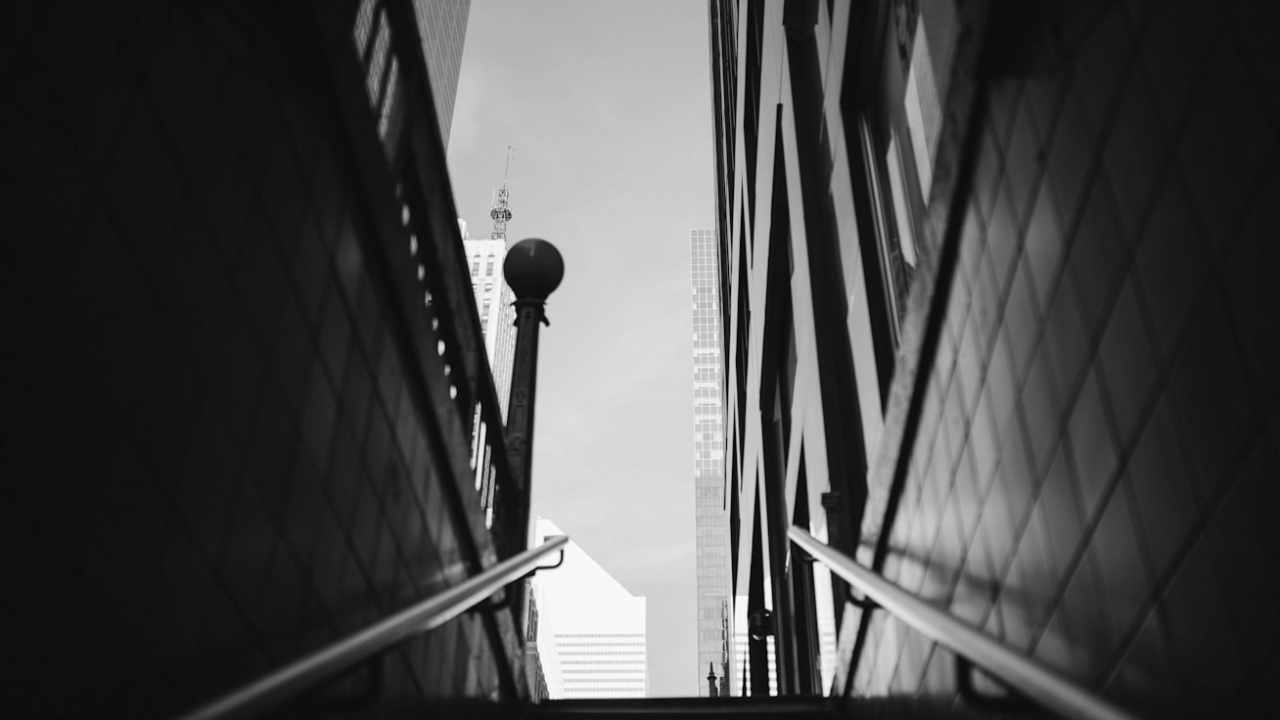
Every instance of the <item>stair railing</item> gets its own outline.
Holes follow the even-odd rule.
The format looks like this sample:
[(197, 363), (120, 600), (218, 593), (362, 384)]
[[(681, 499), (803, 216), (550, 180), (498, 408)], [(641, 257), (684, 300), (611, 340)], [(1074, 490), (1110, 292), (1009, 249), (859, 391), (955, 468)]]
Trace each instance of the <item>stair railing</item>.
[(788, 538), (811, 557), (821, 562), (880, 608), (889, 612), (917, 631), (951, 650), (961, 661), (971, 663), (1000, 681), (1015, 694), (1061, 717), (1076, 720), (1136, 720), (1135, 717), (1016, 649), (990, 637), (941, 609), (906, 591), (842, 553), (817, 540), (804, 530), (794, 526), (788, 529)]
[(569, 539), (566, 535), (549, 538), (545, 543), (499, 563), (471, 578), (312, 653), (182, 716), (178, 720), (222, 720), (255, 716), (300, 696), (308, 690), (360, 665), (400, 642), (438, 627), (471, 609), (509, 584), (524, 578), (540, 569), (539, 562), (550, 553), (563, 550)]

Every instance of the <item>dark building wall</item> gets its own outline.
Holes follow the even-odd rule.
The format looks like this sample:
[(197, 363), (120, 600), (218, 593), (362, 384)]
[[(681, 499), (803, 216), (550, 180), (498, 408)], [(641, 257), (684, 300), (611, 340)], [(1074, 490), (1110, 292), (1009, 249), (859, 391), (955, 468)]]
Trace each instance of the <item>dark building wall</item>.
[[(741, 467), (742, 522), (735, 572), (741, 602), (751, 560), (750, 520), (759, 501), (753, 477), (780, 484), (786, 507), (763, 536), (796, 519), (807, 468), (809, 525), (820, 531), (818, 496), (849, 476), (866, 491), (867, 509), (844, 507), (862, 531), (857, 557), (871, 565), (884, 532), (884, 576), (1135, 710), (1157, 716), (1270, 716), (1280, 627), (1265, 609), (1280, 582), (1269, 548), (1280, 546), (1269, 517), (1277, 503), (1276, 360), (1277, 253), (1270, 247), (1266, 213), (1277, 192), (1277, 93), (1263, 3), (1052, 3), (1037, 15), (1012, 13), (998, 2), (969, 38), (985, 39), (945, 104), (936, 180), (927, 219), (917, 228), (920, 259), (887, 375), (875, 352), (886, 303), (874, 293), (876, 224), (865, 221), (866, 168), (857, 156), (856, 118), (883, 105), (882, 59), (895, 57), (899, 18), (953, 7), (951, 2), (884, 3), (860, 16), (837, 3), (764, 4), (763, 61), (756, 67), (724, 41), (713, 49), (713, 61), (734, 63), (740, 98), (758, 91), (764, 99), (754, 124), (728, 101), (717, 101), (720, 126), (736, 127), (738, 146), (718, 160), (722, 179), (730, 173), (728, 290), (732, 349), (747, 326), (745, 372), (731, 368), (729, 467)], [(850, 687), (857, 694), (907, 696), (928, 707), (955, 707), (954, 658), (881, 611), (870, 616)], [(774, 471), (764, 461), (769, 421), (790, 414), (789, 452)], [(748, 42), (755, 5), (711, 3), (713, 18), (737, 24), (737, 46)], [(863, 614), (847, 605), (842, 614), (840, 672), (848, 669)], [(768, 332), (770, 308), (794, 318), (796, 350)], [(753, 407), (779, 380), (797, 389), (776, 409)], [(969, 78), (988, 85), (971, 126), (963, 93)], [(788, 270), (790, 296), (764, 287), (778, 258)], [(832, 362), (832, 321), (846, 328), (851, 353)], [(940, 317), (931, 315), (930, 293), (947, 274), (952, 284)], [(965, 129), (977, 132), (976, 166), (961, 164)], [(903, 437), (907, 437), (899, 504), (889, 503)], [(908, 417), (913, 387), (923, 388), (918, 423)], [(787, 233), (775, 230), (780, 194), (790, 220)], [(920, 355), (931, 324), (937, 328), (937, 353)], [(743, 143), (756, 142), (754, 181), (741, 166), (752, 157)], [(813, 399), (821, 397), (823, 431), (811, 420)], [(780, 145), (786, 171), (767, 180)], [(825, 528), (835, 546), (839, 518), (829, 517)], [(746, 126), (758, 127), (759, 139), (741, 140)], [(945, 223), (948, 202), (965, 209)], [(954, 264), (943, 248), (957, 242)]]
[(471, 0), (413, 0), (423, 42), (423, 51), (428, 61), (428, 72), (444, 147), (448, 147), (453, 113), (455, 106)]
[[(1278, 504), (1277, 407), (1276, 253), (1269, 244), (1269, 208), (1277, 194), (1276, 86), (1256, 24), (1264, 22), (1261, 3), (1153, 3), (1056, 9), (1047, 19), (1058, 56), (1042, 45), (1030, 62), (995, 80), (980, 121), (981, 147), (943, 329), (901, 507), (893, 520), (886, 576), (1128, 706), (1159, 716), (1263, 716), (1276, 680), (1280, 625), (1264, 608), (1280, 586), (1280, 574), (1264, 549), (1280, 546), (1269, 516)], [(951, 693), (952, 660), (925, 640), (875, 619), (855, 687), (869, 693)]]
[[(301, 3), (259, 7), (137, 2), (112, 5), (25, 3), (7, 13), (0, 146), (6, 190), (0, 286), (5, 342), (3, 408), (4, 556), (9, 566), (4, 646), (12, 661), (0, 715), (158, 717), (190, 707), (474, 573), (471, 554), (488, 547), (481, 517), (450, 512), (443, 495), (471, 487), (467, 477), (455, 487), (438, 437), (466, 437), (432, 428), (403, 333), (418, 319), (387, 290), (364, 191), (358, 184), (315, 29), (320, 23)], [(383, 708), (455, 696), (495, 697), (499, 674), (483, 621), (467, 615), (386, 655)], [(334, 691), (338, 698), (360, 690), (351, 680)]]
[[(712, 2), (713, 56), (737, 65), (718, 71), (717, 78), (739, 77), (738, 102), (716, 101), (720, 127), (735, 127), (733, 152), (718, 156), (721, 183), (727, 187), (729, 206), (719, 210), (729, 223), (722, 247), (721, 307), (729, 308), (725, 331), (727, 351), (722, 370), (727, 381), (725, 482), (729, 515), (736, 642), (750, 646), (737, 648), (729, 680), (733, 689), (757, 685), (761, 693), (823, 692), (831, 685), (836, 623), (828, 579), (821, 567), (812, 579), (803, 571), (794, 575), (787, 554), (786, 527), (795, 523), (832, 542), (851, 540), (865, 472), (862, 441), (848, 424), (857, 422), (857, 402), (827, 402), (837, 384), (827, 384), (824, 365), (837, 360), (849, 347), (843, 290), (831, 288), (827, 274), (840, 271), (838, 260), (829, 256), (832, 222), (818, 211), (806, 212), (814, 152), (830, 152), (791, 101), (796, 91), (783, 56), (788, 38), (781, 4)], [(772, 650), (763, 641), (749, 642), (746, 619), (767, 607), (778, 617), (802, 617), (809, 630), (802, 636), (780, 637)], [(782, 669), (771, 681), (767, 676), (770, 664)], [(853, 384), (852, 372), (842, 378)]]

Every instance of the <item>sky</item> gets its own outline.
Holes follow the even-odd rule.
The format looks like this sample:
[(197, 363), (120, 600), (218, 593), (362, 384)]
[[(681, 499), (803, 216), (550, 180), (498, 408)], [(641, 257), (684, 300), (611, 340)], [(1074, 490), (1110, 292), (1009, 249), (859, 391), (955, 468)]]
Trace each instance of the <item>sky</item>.
[(514, 148), (508, 183), (513, 218), (508, 225), (509, 242), (540, 236), (558, 247), (566, 264), (565, 280), (546, 305), (550, 325), (541, 332), (534, 438), (533, 514), (550, 518), (633, 594), (646, 596), (651, 696), (696, 696), (698, 689), (696, 638), (692, 392), (692, 324), (689, 229), (714, 227), (713, 143), (705, 3), (687, 0), (472, 1), (448, 153), (455, 201), (472, 237), (488, 237), (493, 190), (501, 183), (508, 145)]

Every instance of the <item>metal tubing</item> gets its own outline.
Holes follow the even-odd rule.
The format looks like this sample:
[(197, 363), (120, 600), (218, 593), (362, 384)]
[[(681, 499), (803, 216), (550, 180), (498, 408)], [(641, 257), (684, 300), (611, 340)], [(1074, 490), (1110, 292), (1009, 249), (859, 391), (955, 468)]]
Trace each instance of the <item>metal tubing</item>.
[(798, 546), (825, 565), (872, 600), (916, 630), (967, 659), (1033, 702), (1061, 717), (1073, 720), (1137, 720), (1134, 716), (1080, 686), (1025, 654), (986, 635), (931, 604), (907, 592), (838, 551), (817, 540), (804, 530), (794, 526), (788, 529), (788, 537)]
[(426, 632), (442, 625), (512, 582), (526, 576), (545, 555), (563, 548), (570, 538), (559, 536), (496, 565), (456, 586), (423, 601), (277, 670), (189, 713), (179, 716), (179, 720), (208, 720), (249, 717), (275, 707), (316, 684), (341, 672), (414, 635)]

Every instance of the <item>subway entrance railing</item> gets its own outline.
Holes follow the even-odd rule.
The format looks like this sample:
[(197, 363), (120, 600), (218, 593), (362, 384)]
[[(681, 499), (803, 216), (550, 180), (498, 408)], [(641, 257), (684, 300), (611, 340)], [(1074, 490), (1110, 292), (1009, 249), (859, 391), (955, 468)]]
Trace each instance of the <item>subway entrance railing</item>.
[[(1028, 710), (1028, 702), (1059, 717), (1074, 720), (1136, 720), (1133, 716), (1018, 650), (996, 640), (922, 599), (906, 591), (842, 553), (817, 540), (804, 530), (793, 526), (787, 531), (790, 541), (811, 558), (823, 564), (861, 594), (858, 604), (868, 609), (888, 612), (916, 631), (950, 650), (957, 658), (957, 677), (961, 696), (980, 710), (985, 705), (996, 711)], [(1004, 685), (1013, 694), (991, 699), (977, 694), (970, 681), (973, 668), (979, 668)]]
[(280, 706), (331, 679), (376, 658), (391, 647), (413, 636), (428, 632), (472, 609), (484, 609), (480, 603), (501, 590), (511, 594), (510, 586), (523, 580), (542, 568), (539, 564), (546, 556), (558, 551), (562, 553), (569, 538), (560, 536), (498, 564), (456, 586), (439, 593), (334, 643), (295, 661), (180, 717), (184, 720), (225, 720), (258, 716)]

